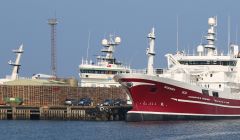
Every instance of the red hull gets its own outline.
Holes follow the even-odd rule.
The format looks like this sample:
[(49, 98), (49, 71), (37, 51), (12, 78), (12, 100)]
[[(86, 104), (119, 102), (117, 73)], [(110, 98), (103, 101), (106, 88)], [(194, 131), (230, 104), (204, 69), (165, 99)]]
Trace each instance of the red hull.
[[(167, 84), (163, 82), (142, 79), (136, 78), (121, 77), (117, 80), (126, 87), (133, 100), (133, 109), (127, 113), (130, 115), (136, 116), (137, 114), (141, 114), (140, 117), (141, 120), (154, 120), (156, 119), (160, 120), (164, 120), (168, 118), (184, 119), (189, 118), (194, 118), (199, 119), (203, 118), (207, 119), (214, 118), (221, 118), (223, 117), (228, 118), (235, 117), (240, 117), (240, 100), (227, 99), (204, 95), (201, 93), (192, 90), (186, 89), (176, 86), (172, 84)], [(134, 83), (142, 83), (135, 86)], [(149, 116), (151, 117), (143, 118), (145, 116)], [(176, 117), (170, 117), (174, 115)]]

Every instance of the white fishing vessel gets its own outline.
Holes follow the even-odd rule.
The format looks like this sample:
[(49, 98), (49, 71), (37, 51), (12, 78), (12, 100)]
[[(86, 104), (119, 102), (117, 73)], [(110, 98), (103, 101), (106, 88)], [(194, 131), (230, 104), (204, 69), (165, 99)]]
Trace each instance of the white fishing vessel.
[(121, 42), (121, 38), (119, 37), (115, 37), (114, 39), (114, 36), (110, 35), (109, 39), (103, 39), (101, 44), (105, 47), (100, 51), (105, 55), (101, 56), (97, 56), (96, 59), (97, 59), (95, 64), (93, 61), (86, 60), (82, 60), (82, 62), (79, 66), (80, 71), (79, 75), (80, 77), (80, 81), (79, 85), (82, 87), (109, 87), (113, 86), (118, 87), (121, 85), (119, 83), (114, 81), (113, 78), (115, 74), (124, 73), (129, 73), (130, 71), (130, 67), (124, 66), (121, 62), (117, 61), (113, 54), (114, 54), (116, 46), (118, 46)]

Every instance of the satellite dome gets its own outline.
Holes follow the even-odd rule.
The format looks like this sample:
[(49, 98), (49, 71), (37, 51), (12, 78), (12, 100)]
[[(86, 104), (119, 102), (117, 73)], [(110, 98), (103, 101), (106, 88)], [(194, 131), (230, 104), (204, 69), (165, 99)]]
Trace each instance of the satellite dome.
[(204, 52), (204, 46), (202, 45), (198, 45), (197, 48), (197, 52)]
[(214, 17), (210, 17), (208, 20), (208, 24), (211, 25), (216, 25), (216, 19)]
[(108, 44), (108, 43), (107, 39), (103, 39), (102, 41), (102, 45), (105, 46), (109, 45)]
[(121, 38), (120, 37), (116, 37), (115, 39), (115, 43), (118, 44), (121, 42)]

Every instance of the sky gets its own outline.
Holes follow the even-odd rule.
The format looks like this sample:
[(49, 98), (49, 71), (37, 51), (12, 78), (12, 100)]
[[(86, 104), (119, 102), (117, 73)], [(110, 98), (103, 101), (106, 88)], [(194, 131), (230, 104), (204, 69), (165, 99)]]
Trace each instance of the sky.
[[(0, 0), (0, 76), (1, 78), (11, 74), (12, 68), (7, 62), (10, 60), (15, 60), (15, 55), (10, 51), (17, 48), (23, 43), (25, 52), (22, 57), (21, 62), (20, 76), (26, 77), (30, 77), (34, 74), (38, 73), (51, 74), (50, 27), (47, 23), (47, 20), (56, 16), (59, 22), (57, 26), (57, 35), (56, 39), (57, 45), (57, 75), (60, 77), (74, 77), (78, 79), (79, 65), (81, 62), (82, 58), (86, 58), (87, 54), (88, 40), (89, 40), (89, 59), (95, 60), (95, 56), (101, 54), (100, 50), (102, 49), (101, 40), (108, 37), (110, 33), (121, 37), (122, 41), (120, 45), (116, 47), (115, 57), (126, 65), (130, 65), (134, 69), (144, 69), (147, 65), (146, 49), (148, 45), (147, 35), (150, 31), (152, 27), (155, 27), (156, 38), (155, 43), (155, 50), (157, 54), (155, 58), (155, 68), (166, 68), (166, 58), (163, 56), (168, 53), (176, 53), (176, 46), (177, 18), (178, 16), (179, 50), (185, 50), (185, 52), (193, 53), (193, 51), (201, 42), (202, 36), (206, 35), (208, 27), (207, 21), (210, 16), (217, 16), (218, 20), (217, 35), (217, 48), (222, 52), (227, 52), (228, 32), (228, 17), (230, 17), (230, 27), (231, 42), (240, 42), (240, 17), (239, 10), (240, 0), (64, 0)], [(89, 39), (89, 32), (91, 34)]]

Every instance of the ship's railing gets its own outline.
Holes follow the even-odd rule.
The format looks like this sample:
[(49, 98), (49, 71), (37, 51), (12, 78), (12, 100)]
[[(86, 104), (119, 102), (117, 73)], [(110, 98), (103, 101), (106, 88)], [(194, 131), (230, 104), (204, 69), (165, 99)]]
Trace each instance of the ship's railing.
[[(33, 79), (30, 77), (23, 77), (17, 76), (17, 79)], [(6, 75), (6, 79), (12, 79), (12, 76), (10, 75)]]
[(110, 64), (106, 61), (97, 61), (95, 64), (94, 62), (90, 60), (91, 61), (86, 60), (82, 60), (82, 61), (81, 65), (85, 65), (96, 66), (107, 66), (111, 67), (118, 68), (130, 69), (130, 66), (125, 66), (121, 64), (116, 63)]
[(24, 80), (28, 80), (33, 78), (31, 77), (18, 77), (18, 79)]
[[(23, 79), (21, 80), (28, 79), (32, 79), (32, 77), (23, 77), (17, 76), (17, 79)], [(6, 79), (12, 79), (12, 76), (10, 75), (6, 75)]]
[(146, 74), (146, 69), (132, 69), (131, 68), (130, 73), (137, 74)]
[[(130, 73), (137, 74), (147, 74), (147, 70), (145, 69), (132, 69), (131, 68)], [(166, 69), (154, 69), (154, 74), (159, 75), (160, 74), (164, 74), (166, 71)]]
[(11, 79), (11, 75), (6, 75), (6, 79)]

